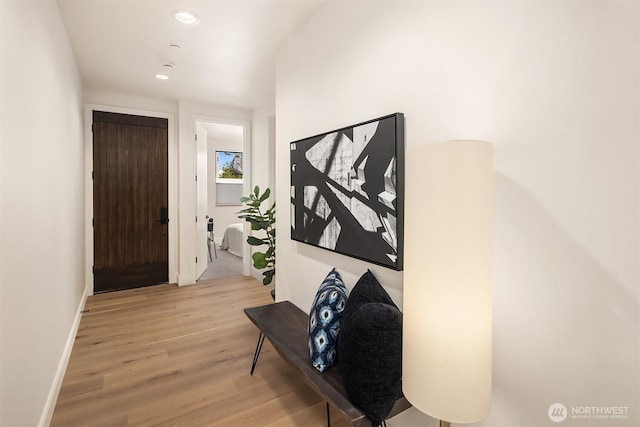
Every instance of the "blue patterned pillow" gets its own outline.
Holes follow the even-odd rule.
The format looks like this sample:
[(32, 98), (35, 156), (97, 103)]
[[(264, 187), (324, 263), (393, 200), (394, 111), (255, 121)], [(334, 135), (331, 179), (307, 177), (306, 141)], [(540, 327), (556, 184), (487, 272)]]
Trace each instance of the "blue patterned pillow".
[(309, 317), (309, 349), (313, 366), (321, 372), (323, 372), (334, 364), (337, 354), (337, 341), (342, 315), (347, 299), (347, 293), (346, 288), (338, 271), (334, 268), (326, 277), (318, 290), (313, 302)]

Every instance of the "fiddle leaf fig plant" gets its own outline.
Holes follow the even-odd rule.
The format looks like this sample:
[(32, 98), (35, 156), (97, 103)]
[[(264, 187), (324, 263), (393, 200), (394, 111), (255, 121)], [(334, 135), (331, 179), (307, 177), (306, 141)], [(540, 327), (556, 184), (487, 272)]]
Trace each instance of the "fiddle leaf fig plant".
[(253, 265), (256, 269), (261, 270), (266, 269), (263, 273), (263, 284), (267, 285), (271, 283), (275, 275), (275, 241), (276, 233), (275, 224), (276, 220), (275, 215), (275, 203), (268, 209), (261, 205), (270, 197), (271, 190), (267, 187), (261, 195), (259, 186), (255, 186), (253, 192), (247, 197), (241, 197), (241, 202), (245, 204), (245, 208), (237, 213), (238, 218), (243, 219), (251, 224), (251, 231), (264, 231), (264, 233), (258, 233), (259, 237), (253, 234), (246, 239), (249, 245), (257, 247), (267, 245), (266, 252), (255, 251), (252, 256)]

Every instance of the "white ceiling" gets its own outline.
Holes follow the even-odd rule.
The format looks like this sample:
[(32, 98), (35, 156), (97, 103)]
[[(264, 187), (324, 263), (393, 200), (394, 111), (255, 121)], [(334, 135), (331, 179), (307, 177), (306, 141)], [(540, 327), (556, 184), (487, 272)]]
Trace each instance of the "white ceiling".
[[(59, 7), (86, 90), (99, 91), (169, 100), (183, 99), (248, 109), (274, 105), (275, 56), (278, 48), (288, 35), (316, 12), (325, 0), (214, 0), (202, 1), (138, 0), (58, 0)], [(200, 24), (193, 26), (179, 23), (171, 13), (177, 9), (187, 9), (199, 16)], [(170, 76), (170, 80), (160, 81), (153, 76), (159, 72)], [(166, 69), (163, 65), (169, 63), (176, 66), (173, 70)], [(171, 48), (170, 44), (178, 44), (181, 48)]]

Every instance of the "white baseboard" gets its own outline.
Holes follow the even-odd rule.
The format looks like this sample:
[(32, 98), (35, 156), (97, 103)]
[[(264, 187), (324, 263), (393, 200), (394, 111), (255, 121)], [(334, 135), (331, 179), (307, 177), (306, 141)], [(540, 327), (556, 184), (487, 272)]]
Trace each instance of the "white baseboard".
[(40, 427), (47, 427), (50, 425), (60, 391), (76, 337), (87, 297), (92, 294), (91, 289), (87, 286), (82, 297), (73, 323), (71, 327), (63, 353), (59, 363), (57, 371), (38, 425)]

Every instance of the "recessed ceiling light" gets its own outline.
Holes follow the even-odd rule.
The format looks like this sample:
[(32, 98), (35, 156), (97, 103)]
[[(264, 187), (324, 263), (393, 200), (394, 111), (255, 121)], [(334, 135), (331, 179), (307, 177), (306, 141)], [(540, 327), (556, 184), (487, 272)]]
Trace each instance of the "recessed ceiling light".
[(155, 77), (160, 80), (168, 80), (169, 78), (169, 76), (164, 74), (155, 74)]
[(195, 25), (199, 23), (199, 20), (197, 16), (193, 13), (189, 11), (185, 10), (176, 10), (172, 13), (175, 18), (175, 19), (182, 23), (190, 25)]

